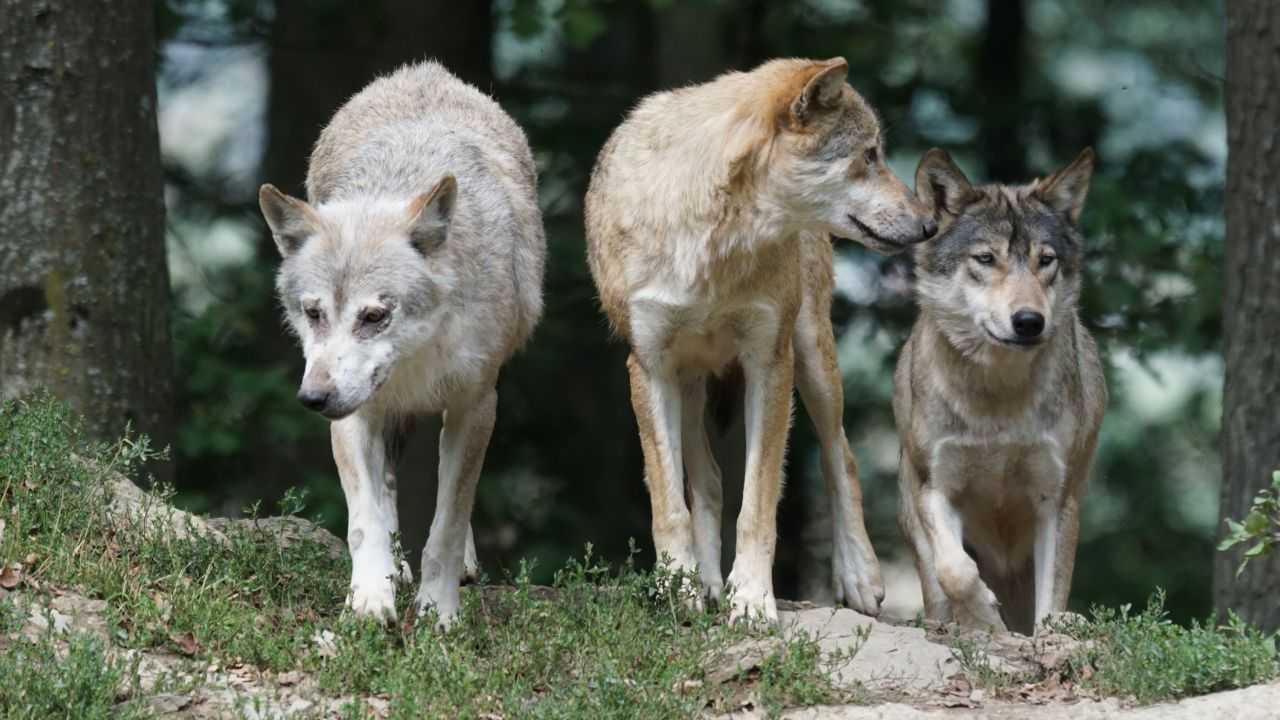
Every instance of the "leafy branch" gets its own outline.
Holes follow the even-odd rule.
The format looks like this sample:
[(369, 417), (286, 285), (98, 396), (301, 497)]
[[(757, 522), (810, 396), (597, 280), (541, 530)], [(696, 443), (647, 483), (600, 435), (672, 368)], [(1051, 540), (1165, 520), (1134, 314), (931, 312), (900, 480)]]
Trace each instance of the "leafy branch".
[(1229, 519), (1226, 520), (1229, 532), (1218, 546), (1218, 550), (1224, 551), (1241, 544), (1253, 543), (1245, 552), (1236, 573), (1237, 577), (1242, 573), (1250, 560), (1268, 555), (1274, 546), (1280, 543), (1280, 470), (1273, 472), (1271, 486), (1260, 491), (1254, 499), (1250, 511), (1242, 522)]

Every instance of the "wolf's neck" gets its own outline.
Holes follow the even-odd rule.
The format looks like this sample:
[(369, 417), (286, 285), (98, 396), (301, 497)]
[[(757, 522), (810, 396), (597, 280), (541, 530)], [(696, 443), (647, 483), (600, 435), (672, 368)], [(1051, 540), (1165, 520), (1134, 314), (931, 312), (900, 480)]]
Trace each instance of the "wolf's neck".
[(974, 347), (960, 348), (948, 338), (935, 318), (923, 317), (928, 329), (926, 334), (925, 353), (933, 355), (939, 370), (952, 385), (962, 388), (970, 396), (1001, 400), (999, 404), (1015, 406), (1024, 401), (1031, 402), (1047, 368), (1054, 338), (1050, 338), (1034, 350), (1028, 351), (998, 347), (988, 342), (980, 342)]

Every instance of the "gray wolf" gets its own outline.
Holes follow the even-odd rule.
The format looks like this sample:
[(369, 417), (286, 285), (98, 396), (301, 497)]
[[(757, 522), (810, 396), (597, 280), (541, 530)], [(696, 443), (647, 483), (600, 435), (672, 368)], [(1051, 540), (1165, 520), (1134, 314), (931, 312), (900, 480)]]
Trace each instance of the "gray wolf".
[(863, 525), (857, 470), (842, 428), (842, 391), (829, 316), (832, 276), (829, 234), (853, 239), (883, 253), (897, 252), (933, 233), (933, 217), (885, 164), (879, 121), (870, 106), (846, 83), (847, 61), (840, 58), (824, 61), (781, 58), (746, 72), (730, 72), (708, 83), (648, 96), (618, 126), (598, 156), (585, 201), (589, 264), (602, 306), (616, 332), (629, 343), (631, 395), (644, 455), (655, 549), (680, 571), (697, 572), (706, 595), (718, 600), (724, 588), (720, 565), (721, 478), (704, 427), (707, 379), (737, 366), (742, 370), (747, 451), (743, 506), (737, 522), (735, 558), (730, 576), (733, 615), (777, 618), (772, 578), (776, 521), (793, 385), (798, 385), (822, 443), (823, 466), (835, 511), (835, 588), (842, 602), (874, 615), (884, 595), (879, 567)]
[(276, 284), (288, 326), (299, 337), (307, 363), (298, 400), (331, 420), (332, 447), (348, 508), (352, 577), (348, 603), (357, 615), (394, 620), (394, 581), (411, 579), (407, 568), (394, 561), (392, 539), (397, 530), (396, 480), (385, 442), (405, 419), (421, 413), (442, 413), (438, 502), (422, 561), (418, 610), (435, 609), (442, 624), (451, 622), (459, 608), (459, 584), (465, 568), (474, 572), (474, 548), (469, 525), (475, 489), (495, 419), (497, 374), (505, 361), (527, 341), (541, 313), (545, 239), (536, 197), (535, 166), (524, 134), (493, 100), (434, 62), (407, 66), (370, 84), (339, 109), (318, 140), (309, 164), (306, 203), (264, 184), (259, 203), (282, 257)]
[(915, 251), (919, 317), (896, 365), (893, 405), (900, 442), (900, 526), (914, 554), (928, 618), (1030, 633), (1048, 615), (1066, 609), (1078, 537), (1080, 500), (1084, 493), (1108, 396), (1096, 345), (1078, 317), (1085, 241), (1078, 224), (1090, 184), (1095, 156), (1088, 148), (1063, 170), (1025, 185), (972, 185), (944, 151), (935, 148), (924, 156), (915, 174), (916, 192), (933, 211), (939, 226), (938, 236)]

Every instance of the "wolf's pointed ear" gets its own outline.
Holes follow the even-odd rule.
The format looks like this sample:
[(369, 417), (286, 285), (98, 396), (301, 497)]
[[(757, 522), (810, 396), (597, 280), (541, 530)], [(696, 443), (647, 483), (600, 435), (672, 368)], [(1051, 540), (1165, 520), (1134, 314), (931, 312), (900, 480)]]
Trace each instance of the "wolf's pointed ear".
[(415, 249), (425, 256), (444, 243), (447, 235), (456, 200), (457, 184), (453, 175), (446, 174), (431, 190), (416, 197), (409, 205), (409, 238)]
[(271, 231), (282, 257), (287, 257), (297, 251), (308, 238), (319, 230), (320, 224), (314, 209), (306, 202), (282, 193), (272, 184), (265, 184), (260, 187), (259, 196), (260, 209)]
[(1035, 183), (1034, 194), (1056, 211), (1068, 215), (1073, 223), (1078, 223), (1090, 187), (1095, 161), (1094, 151), (1087, 146), (1069, 166), (1047, 177), (1039, 180)]
[(967, 178), (945, 150), (936, 147), (931, 149), (922, 157), (915, 174), (915, 194), (932, 212), (936, 220), (943, 215), (959, 215), (965, 207), (977, 199), (978, 195)]
[(802, 125), (823, 109), (832, 107), (837, 103), (848, 72), (848, 62), (842, 57), (837, 57), (826, 61), (814, 64), (815, 72), (810, 76), (800, 92), (791, 102), (790, 111), (797, 123)]

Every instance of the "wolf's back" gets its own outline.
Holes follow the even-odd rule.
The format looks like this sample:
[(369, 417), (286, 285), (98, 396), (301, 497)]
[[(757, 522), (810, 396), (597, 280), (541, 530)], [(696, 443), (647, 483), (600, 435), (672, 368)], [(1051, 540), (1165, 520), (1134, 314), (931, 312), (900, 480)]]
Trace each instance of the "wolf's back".
[(431, 163), (434, 156), (453, 152), (470, 141), (485, 141), (479, 150), (509, 169), (512, 181), (531, 194), (537, 181), (533, 159), (524, 133), (496, 102), (434, 61), (408, 65), (369, 84), (342, 106), (322, 132), (311, 156), (307, 184), (311, 201), (324, 202), (345, 190), (343, 181), (356, 169), (386, 175), (389, 168), (377, 163), (383, 159), (377, 152), (360, 152), (372, 144), (390, 144), (403, 151), (417, 151), (423, 154), (403, 158), (402, 164)]

